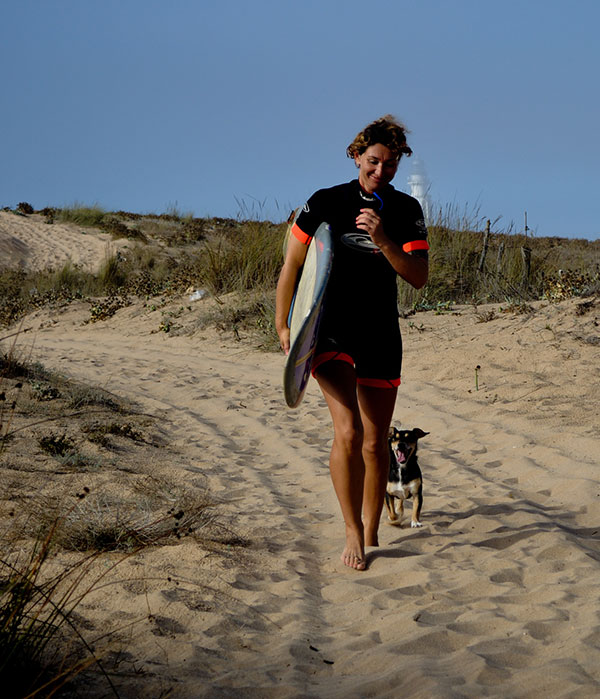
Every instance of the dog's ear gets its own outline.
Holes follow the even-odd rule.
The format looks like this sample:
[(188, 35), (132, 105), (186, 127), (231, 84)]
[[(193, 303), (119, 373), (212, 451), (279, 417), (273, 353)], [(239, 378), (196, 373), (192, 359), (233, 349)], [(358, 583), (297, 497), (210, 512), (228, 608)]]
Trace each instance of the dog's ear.
[(388, 436), (390, 438), (394, 437), (395, 434), (398, 428), (392, 425), (393, 426), (390, 426)]
[(429, 434), (429, 432), (425, 432), (419, 428), (414, 428), (413, 431), (414, 436), (418, 439), (422, 438)]

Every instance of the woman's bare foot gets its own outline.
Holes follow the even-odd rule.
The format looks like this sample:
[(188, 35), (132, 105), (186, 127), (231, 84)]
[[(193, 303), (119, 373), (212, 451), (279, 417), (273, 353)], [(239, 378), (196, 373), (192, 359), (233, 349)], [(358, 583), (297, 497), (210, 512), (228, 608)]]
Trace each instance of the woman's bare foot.
[(341, 561), (348, 567), (358, 570), (366, 570), (366, 562), (363, 543), (360, 535), (347, 529), (346, 536), (346, 546), (341, 556)]

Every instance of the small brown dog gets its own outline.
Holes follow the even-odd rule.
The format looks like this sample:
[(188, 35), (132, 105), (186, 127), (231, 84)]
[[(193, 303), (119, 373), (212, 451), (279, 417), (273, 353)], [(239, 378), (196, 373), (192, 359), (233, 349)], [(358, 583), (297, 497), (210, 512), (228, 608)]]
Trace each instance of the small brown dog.
[(404, 500), (413, 497), (413, 505), (411, 521), (411, 527), (421, 527), (420, 516), (423, 500), (423, 490), (422, 475), (417, 458), (417, 441), (429, 433), (417, 428), (410, 430), (400, 430), (395, 427), (391, 427), (388, 441), (390, 454), (390, 463), (388, 481), (385, 497), (385, 502), (390, 523), (401, 525), (404, 509)]

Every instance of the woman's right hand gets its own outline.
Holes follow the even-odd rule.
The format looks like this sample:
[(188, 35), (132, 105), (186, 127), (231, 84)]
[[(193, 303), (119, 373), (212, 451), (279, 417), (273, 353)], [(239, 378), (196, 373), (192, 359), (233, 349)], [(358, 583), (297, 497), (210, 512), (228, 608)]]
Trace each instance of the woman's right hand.
[(277, 332), (279, 336), (280, 346), (287, 356), (290, 350), (290, 331), (289, 327), (286, 327)]

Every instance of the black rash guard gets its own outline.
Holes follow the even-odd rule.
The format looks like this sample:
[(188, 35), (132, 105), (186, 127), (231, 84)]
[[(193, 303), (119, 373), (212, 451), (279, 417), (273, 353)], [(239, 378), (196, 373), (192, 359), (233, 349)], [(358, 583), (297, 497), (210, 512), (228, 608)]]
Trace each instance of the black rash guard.
[(382, 220), (385, 234), (406, 252), (428, 251), (427, 232), (421, 207), (417, 200), (389, 185), (375, 194), (364, 192), (357, 180), (318, 191), (308, 199), (292, 228), (292, 232), (301, 242), (308, 244), (321, 223), (326, 221), (332, 229), (334, 255), (315, 356), (314, 369), (329, 359), (347, 360), (354, 365), (360, 383), (378, 386), (399, 384), (402, 352), (401, 338), (398, 324), (396, 272), (365, 231), (356, 228), (356, 218), (363, 208), (374, 208)]

